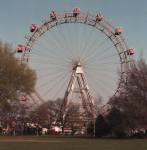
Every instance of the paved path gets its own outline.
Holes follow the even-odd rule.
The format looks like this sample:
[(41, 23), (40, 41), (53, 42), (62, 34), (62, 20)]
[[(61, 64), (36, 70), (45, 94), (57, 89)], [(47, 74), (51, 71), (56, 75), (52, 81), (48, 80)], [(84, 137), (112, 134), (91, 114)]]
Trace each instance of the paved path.
[(4, 139), (0, 139), (0, 142), (68, 142), (66, 141), (50, 141), (36, 140), (18, 140)]

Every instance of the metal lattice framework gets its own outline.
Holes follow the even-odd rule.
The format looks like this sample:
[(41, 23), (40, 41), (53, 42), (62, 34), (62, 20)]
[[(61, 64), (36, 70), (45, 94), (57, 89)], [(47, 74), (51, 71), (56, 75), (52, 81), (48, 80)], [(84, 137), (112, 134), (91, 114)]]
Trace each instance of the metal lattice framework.
[[(59, 14), (56, 15), (56, 19), (48, 18), (50, 19), (45, 19), (43, 18), (42, 22), (35, 30), (30, 36), (26, 34), (27, 41), (24, 47), (24, 50), (22, 56), (22, 61), (25, 62), (29, 67), (31, 53), (33, 52), (33, 49), (40, 37), (43, 37), (46, 32), (52, 30), (52, 28), (60, 26), (63, 24), (81, 24), (90, 26), (95, 29), (100, 31), (100, 33), (103, 33), (113, 44), (110, 48), (114, 46), (116, 50), (119, 57), (121, 70), (120, 68), (121, 75), (120, 82), (119, 80), (118, 86), (114, 95), (115, 96), (122, 90), (124, 85), (127, 80), (128, 74), (130, 73), (130, 69), (132, 65), (131, 57), (127, 55), (127, 53), (129, 49), (126, 43), (124, 38), (120, 35), (115, 35), (116, 28), (115, 28), (108, 22), (104, 20), (98, 21), (96, 16), (92, 15), (91, 15), (88, 10), (88, 13), (80, 13), (75, 17), (72, 12), (68, 12), (64, 11), (63, 13)], [(74, 63), (75, 67), (71, 69), (72, 73), (66, 93), (64, 97), (65, 104), (64, 104), (62, 108), (65, 113), (68, 107), (69, 102), (71, 98), (71, 93), (76, 92), (76, 88), (73, 88), (76, 79), (78, 80), (79, 88), (79, 93), (81, 93), (84, 106), (89, 113), (93, 114), (94, 119), (97, 115), (95, 108), (95, 106), (92, 95), (88, 86), (86, 79), (84, 75), (84, 70), (82, 65), (75, 65), (79, 63), (79, 59), (75, 57)], [(46, 102), (43, 98), (37, 91), (38, 90), (34, 90), (34, 93), (30, 95), (30, 96), (34, 102), (38, 105), (40, 105), (39, 102), (45, 103)], [(103, 108), (107, 109), (111, 105), (107, 103)], [(79, 67), (82, 71), (77, 70)], [(86, 99), (85, 93), (88, 95)], [(94, 69), (96, 68), (91, 68)]]

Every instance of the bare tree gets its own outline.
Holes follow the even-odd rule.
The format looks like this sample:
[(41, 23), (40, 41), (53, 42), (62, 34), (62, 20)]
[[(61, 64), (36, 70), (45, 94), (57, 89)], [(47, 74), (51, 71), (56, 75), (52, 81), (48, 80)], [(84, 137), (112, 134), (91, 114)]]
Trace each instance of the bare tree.
[(79, 105), (75, 103), (69, 103), (69, 105), (67, 111), (65, 112), (62, 111), (63, 100), (61, 99), (57, 99), (56, 102), (56, 106), (57, 106), (59, 111), (58, 112), (57, 118), (60, 123), (61, 123), (62, 129), (62, 135), (64, 131), (64, 129), (66, 126), (67, 125), (74, 121), (74, 122), (78, 119), (79, 115)]
[(115, 106), (125, 113), (126, 126), (128, 126), (128, 129), (134, 130), (136, 129), (140, 130), (141, 129), (145, 129), (147, 132), (147, 64), (143, 58), (143, 54), (141, 53), (139, 58), (138, 61), (134, 62), (133, 64), (133, 68), (128, 78), (128, 81), (122, 93), (120, 93), (120, 95), (112, 100), (111, 98), (111, 102), (112, 101), (114, 106)]

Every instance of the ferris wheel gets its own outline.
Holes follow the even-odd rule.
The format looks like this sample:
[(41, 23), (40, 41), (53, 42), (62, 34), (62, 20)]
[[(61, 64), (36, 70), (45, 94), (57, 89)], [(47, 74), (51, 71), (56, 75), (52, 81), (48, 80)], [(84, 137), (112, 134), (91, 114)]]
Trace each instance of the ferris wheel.
[(96, 111), (95, 103), (98, 99), (102, 99), (105, 108), (111, 104), (107, 102), (110, 98), (116, 96), (123, 88), (127, 80), (132, 64), (131, 55), (136, 52), (134, 48), (129, 49), (123, 37), (121, 35), (122, 31), (122, 27), (115, 28), (108, 22), (103, 19), (103, 15), (101, 12), (95, 16), (89, 13), (82, 13), (79, 8), (75, 8), (73, 12), (67, 12), (66, 10), (60, 14), (56, 14), (56, 11), (51, 11), (50, 18), (45, 20), (43, 16), (42, 23), (38, 26), (35, 24), (31, 24), (30, 30), (32, 35), (26, 35), (27, 41), (24, 47), (22, 45), (18, 45), (18, 51), (22, 52), (22, 61), (26, 63), (31, 68), (36, 70), (37, 76), (37, 83), (33, 94), (29, 95), (37, 105), (47, 102), (49, 100), (55, 100), (58, 98), (64, 99), (64, 103), (62, 109), (66, 113), (70, 101), (76, 102), (75, 98), (77, 94), (81, 95), (83, 107), (95, 117)]

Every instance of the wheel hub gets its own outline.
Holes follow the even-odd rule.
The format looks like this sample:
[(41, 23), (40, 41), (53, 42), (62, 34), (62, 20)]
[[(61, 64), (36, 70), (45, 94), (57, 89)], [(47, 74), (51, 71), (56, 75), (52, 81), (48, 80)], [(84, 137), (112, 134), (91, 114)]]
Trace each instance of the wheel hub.
[(74, 60), (71, 64), (71, 69), (74, 70), (78, 67), (82, 67), (83, 65), (82, 64), (82, 60), (80, 59), (76, 59), (78, 60)]

